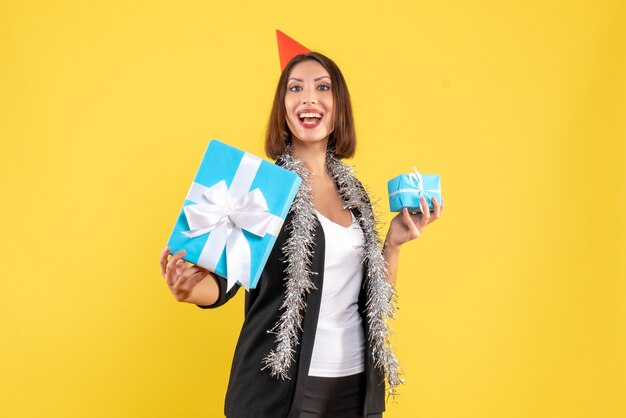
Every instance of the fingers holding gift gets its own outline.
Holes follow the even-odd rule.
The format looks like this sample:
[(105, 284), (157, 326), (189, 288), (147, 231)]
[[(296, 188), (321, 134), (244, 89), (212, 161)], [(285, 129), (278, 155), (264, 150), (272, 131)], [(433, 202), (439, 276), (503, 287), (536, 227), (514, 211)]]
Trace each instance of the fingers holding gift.
[(175, 267), (176, 269), (176, 276), (178, 276), (184, 272), (191, 264), (192, 263), (189, 263), (183, 259), (179, 260), (178, 260)]
[(433, 204), (434, 209), (430, 222), (432, 222), (440, 217), (443, 209), (443, 205), (440, 205), (436, 198), (434, 196), (431, 200)]
[(430, 222), (431, 216), (428, 204), (423, 196), (421, 196), (420, 199), (420, 207), (422, 211), (421, 220), (420, 218), (418, 228), (420, 231)]
[(165, 277), (168, 260), (168, 257), (170, 252), (170, 248), (166, 246), (162, 251), (160, 255), (159, 261), (160, 265), (160, 270), (163, 277)]
[(191, 295), (192, 289), (210, 273), (206, 270), (196, 266), (189, 267), (182, 273), (178, 277), (175, 283), (172, 287), (172, 293), (177, 301), (185, 301)]
[(420, 233), (420, 231), (413, 220), (413, 219), (409, 212), (407, 208), (403, 208), (402, 211), (402, 217), (405, 224), (409, 232), (409, 238), (410, 240), (419, 237)]
[(174, 254), (167, 263), (166, 267), (165, 278), (168, 286), (172, 286), (176, 283), (178, 276), (182, 273), (181, 269), (181, 265), (179, 265), (179, 262), (186, 253), (184, 249)]

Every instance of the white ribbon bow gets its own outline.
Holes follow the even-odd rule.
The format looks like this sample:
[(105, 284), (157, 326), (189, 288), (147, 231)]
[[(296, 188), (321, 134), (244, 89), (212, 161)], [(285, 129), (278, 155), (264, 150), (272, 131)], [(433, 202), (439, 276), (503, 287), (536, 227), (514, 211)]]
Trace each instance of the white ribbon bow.
[(414, 172), (412, 173), (408, 173), (409, 181), (414, 185), (417, 190), (423, 194), (424, 193), (422, 176), (416, 168), (417, 167), (413, 167)]
[(262, 238), (267, 233), (274, 233), (280, 218), (268, 212), (267, 203), (262, 193), (258, 188), (248, 192), (236, 199), (231, 198), (226, 182), (223, 180), (204, 191), (203, 196), (207, 203), (201, 203), (185, 206), (184, 212), (191, 230), (182, 233), (191, 239), (211, 232), (205, 246), (210, 251), (203, 251), (203, 264), (211, 270), (215, 270), (225, 245), (226, 249), (228, 291), (238, 281), (248, 290), (250, 286), (251, 253), (249, 244), (243, 233), (243, 229)]

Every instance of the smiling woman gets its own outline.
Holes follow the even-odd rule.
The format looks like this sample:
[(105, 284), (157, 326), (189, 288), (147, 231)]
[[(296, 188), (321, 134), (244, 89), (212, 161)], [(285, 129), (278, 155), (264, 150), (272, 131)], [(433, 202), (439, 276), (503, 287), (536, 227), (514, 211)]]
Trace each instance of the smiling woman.
[[(286, 151), (286, 146), (291, 143), (292, 135), (302, 140), (321, 135), (327, 137), (329, 146), (333, 148), (336, 156), (341, 159), (353, 157), (355, 151), (356, 139), (351, 102), (346, 82), (340, 70), (332, 60), (316, 52), (310, 52), (295, 57), (287, 64), (279, 80), (274, 99), (266, 139), (266, 153), (272, 158), (276, 158)], [(301, 111), (306, 117), (310, 113), (318, 113), (318, 124), (310, 120), (306, 122), (300, 119), (302, 116)], [(319, 122), (323, 122), (322, 129), (307, 134), (306, 127), (318, 128)]]
[[(395, 312), (394, 290), (400, 246), (418, 236), (427, 225), (438, 218), (442, 209), (434, 199), (435, 212), (431, 215), (422, 197), (422, 214), (410, 215), (406, 210), (393, 218), (382, 249), (375, 228), (377, 223), (367, 193), (350, 168), (339, 160), (354, 156), (356, 141), (350, 96), (341, 71), (332, 60), (314, 51), (290, 57), (278, 82), (266, 135), (265, 151), (277, 164), (297, 173), (303, 180), (257, 286), (246, 293), (245, 318), (235, 352), (226, 396), (225, 413), (227, 417), (244, 418), (381, 417), (385, 407), (385, 381), (392, 395), (401, 382), (397, 360), (389, 344), (386, 320)], [(168, 261), (169, 251), (166, 247), (161, 257), (162, 273), (177, 300), (196, 304), (203, 308), (219, 307), (231, 299), (239, 288), (237, 284), (228, 292), (226, 278), (180, 261), (183, 254), (177, 252)]]

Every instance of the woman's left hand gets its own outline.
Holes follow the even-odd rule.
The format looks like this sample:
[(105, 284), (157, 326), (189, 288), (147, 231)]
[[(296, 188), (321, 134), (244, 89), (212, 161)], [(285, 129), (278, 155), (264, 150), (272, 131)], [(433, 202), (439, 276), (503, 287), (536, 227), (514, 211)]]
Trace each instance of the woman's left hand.
[(407, 208), (403, 208), (401, 212), (392, 219), (385, 241), (385, 247), (398, 247), (407, 242), (419, 237), (426, 227), (428, 225), (439, 218), (443, 210), (443, 199), (441, 206), (435, 198), (432, 199), (434, 210), (431, 214), (428, 205), (423, 195), (420, 199), (420, 206), (423, 213), (410, 214)]

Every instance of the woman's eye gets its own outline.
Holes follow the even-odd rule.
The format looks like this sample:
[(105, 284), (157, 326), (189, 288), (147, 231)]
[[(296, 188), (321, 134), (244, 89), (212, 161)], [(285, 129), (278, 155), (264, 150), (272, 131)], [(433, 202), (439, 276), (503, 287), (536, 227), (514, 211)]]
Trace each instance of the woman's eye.
[(302, 90), (302, 87), (297, 85), (296, 85), (289, 87), (289, 90), (293, 92), (297, 92)]
[(324, 91), (328, 91), (330, 90), (330, 86), (326, 85), (319, 85), (318, 88), (319, 90)]

